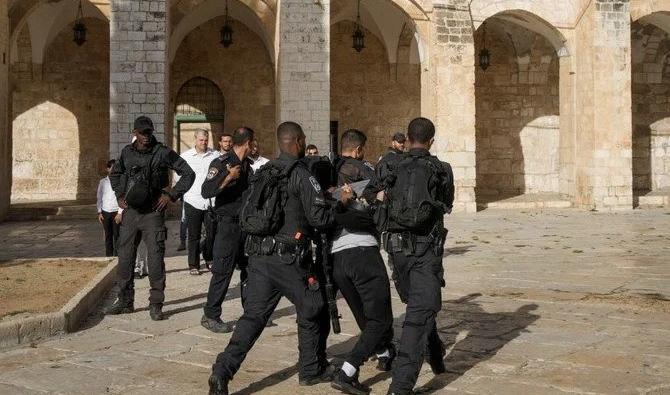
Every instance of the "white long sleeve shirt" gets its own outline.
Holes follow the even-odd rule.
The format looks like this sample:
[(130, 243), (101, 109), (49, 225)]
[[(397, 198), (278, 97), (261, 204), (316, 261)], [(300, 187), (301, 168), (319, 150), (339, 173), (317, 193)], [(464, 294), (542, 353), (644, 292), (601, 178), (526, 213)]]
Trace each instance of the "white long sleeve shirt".
[(254, 173), (261, 167), (265, 164), (269, 162), (269, 159), (266, 158), (262, 156), (260, 156), (254, 160), (253, 158), (249, 158), (253, 161), (251, 167)]
[(97, 212), (100, 213), (103, 211), (113, 213), (119, 210), (117, 199), (110, 182), (109, 177), (104, 177), (106, 178), (101, 179), (98, 186), (97, 195)]
[(183, 201), (197, 209), (202, 210), (206, 210), (210, 205), (209, 199), (204, 199), (201, 193), (202, 185), (206, 179), (209, 168), (212, 161), (220, 156), (220, 152), (209, 149), (204, 153), (198, 153), (195, 148), (191, 148), (180, 155), (189, 165), (192, 168), (196, 175), (195, 180), (191, 187), (183, 196)]

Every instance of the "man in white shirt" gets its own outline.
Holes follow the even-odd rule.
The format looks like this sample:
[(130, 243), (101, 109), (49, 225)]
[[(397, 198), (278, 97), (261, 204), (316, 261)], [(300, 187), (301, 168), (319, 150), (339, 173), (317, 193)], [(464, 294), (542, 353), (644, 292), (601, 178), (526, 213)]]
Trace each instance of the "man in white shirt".
[(252, 150), (250, 154), (249, 153), (249, 158), (252, 162), (251, 167), (254, 173), (270, 160), (260, 155), (259, 148), (257, 140), (253, 140), (252, 145)]
[(233, 142), (232, 135), (228, 132), (222, 132), (224, 133), (220, 136), (219, 145), (219, 150), (220, 156), (224, 155), (232, 150), (233, 146)]
[[(97, 191), (97, 206), (98, 220), (103, 226), (105, 242), (106, 257), (117, 256), (117, 243), (119, 232), (119, 224), (114, 220), (119, 209), (117, 200), (108, 176), (100, 180)], [(107, 162), (106, 170), (108, 175), (116, 161), (113, 159)]]
[[(192, 275), (200, 275), (200, 262), (202, 226), (207, 220), (210, 201), (203, 198), (201, 193), (202, 185), (206, 178), (210, 164), (215, 158), (219, 157), (220, 153), (208, 147), (209, 133), (208, 129), (198, 129), (195, 133), (195, 139), (194, 148), (188, 150), (180, 155), (195, 172), (196, 178), (190, 189), (183, 195), (183, 202), (187, 225), (187, 236), (188, 264)], [(213, 243), (207, 239), (203, 244), (202, 255), (209, 268), (212, 260), (212, 252), (211, 247)], [(205, 238), (211, 238), (211, 232), (206, 232)]]

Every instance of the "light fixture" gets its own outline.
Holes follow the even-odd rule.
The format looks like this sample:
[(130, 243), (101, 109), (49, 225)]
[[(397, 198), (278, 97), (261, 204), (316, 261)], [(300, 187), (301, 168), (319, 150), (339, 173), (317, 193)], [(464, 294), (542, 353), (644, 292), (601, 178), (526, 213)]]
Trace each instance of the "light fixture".
[(485, 71), (489, 68), (491, 60), (491, 55), (488, 49), (486, 49), (486, 24), (484, 24), (483, 29), (483, 38), (482, 43), (483, 49), (480, 51), (479, 56), (479, 65), (482, 70)]
[(356, 29), (352, 35), (353, 41), (353, 47), (356, 51), (360, 53), (365, 47), (365, 37), (364, 33), (361, 28), (360, 13), (360, 0), (358, 0), (357, 6), (357, 10)]
[(86, 41), (86, 35), (87, 29), (85, 25), (83, 20), (84, 16), (83, 15), (82, 0), (79, 0), (78, 10), (76, 20), (73, 28), (73, 32), (74, 36), (73, 40), (78, 46), (82, 46)]
[(226, 0), (225, 7), (225, 15), (224, 26), (221, 28), (220, 33), (221, 40), (220, 43), (225, 47), (223, 48), (228, 48), (233, 42), (233, 30), (229, 23), (228, 12), (228, 0)]

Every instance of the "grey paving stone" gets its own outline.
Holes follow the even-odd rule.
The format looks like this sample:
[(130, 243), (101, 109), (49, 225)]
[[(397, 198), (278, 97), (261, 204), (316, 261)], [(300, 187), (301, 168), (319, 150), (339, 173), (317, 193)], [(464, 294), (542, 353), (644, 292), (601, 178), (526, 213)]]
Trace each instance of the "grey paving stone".
[[(422, 368), (417, 385), (432, 393), (457, 394), (670, 393), (670, 270), (669, 215), (657, 210), (613, 214), (562, 210), (542, 212), (485, 211), (474, 215), (455, 215), (447, 220), (450, 232), (445, 263), (447, 287), (443, 289), (443, 309), (438, 315), (438, 328), (448, 348), (446, 362), (449, 373), (435, 378), (426, 363)], [(205, 394), (210, 366), (229, 341), (231, 334), (213, 334), (199, 325), (210, 275), (190, 276), (186, 271), (186, 256), (176, 253), (173, 239), (168, 245), (166, 305), (168, 321), (150, 322), (147, 309), (148, 279), (136, 280), (136, 313), (113, 317), (91, 316), (85, 330), (29, 347), (0, 352), (0, 393), (32, 393), (43, 391), (66, 393)], [(328, 384), (305, 388), (297, 386), (297, 336), (295, 311), (285, 299), (281, 301), (273, 318), (274, 325), (266, 329), (231, 384), (232, 394), (333, 394)], [(61, 222), (47, 224), (0, 224), (0, 260), (6, 255), (17, 257), (60, 256), (64, 250), (79, 256), (98, 256), (102, 248), (98, 224)], [(329, 338), (329, 355), (339, 361), (352, 348), (359, 330), (343, 299), (339, 301), (343, 333)], [(376, 371), (372, 361), (362, 367), (361, 380), (372, 386), (373, 394), (385, 394), (391, 377)], [(234, 323), (242, 313), (236, 272), (230, 296), (223, 305), (223, 319)], [(401, 336), (404, 307), (392, 289), (396, 340)], [(177, 233), (177, 222), (168, 223), (172, 237)], [(45, 242), (39, 249), (30, 247)]]

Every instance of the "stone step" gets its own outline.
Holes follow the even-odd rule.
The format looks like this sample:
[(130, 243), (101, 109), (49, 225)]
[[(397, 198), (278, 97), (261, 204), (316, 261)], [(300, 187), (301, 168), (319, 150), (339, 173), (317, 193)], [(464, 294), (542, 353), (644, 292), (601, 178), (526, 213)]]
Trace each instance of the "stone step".
[(96, 215), (96, 204), (84, 204), (74, 201), (72, 202), (25, 202), (13, 204), (10, 208), (7, 219), (9, 221), (41, 221), (48, 220), (89, 219), (94, 220)]
[(87, 205), (80, 205), (64, 206), (60, 206), (55, 214), (47, 216), (47, 220), (79, 219), (95, 219), (97, 214), (96, 204), (89, 204)]
[(670, 188), (664, 188), (658, 190), (649, 192), (646, 194), (638, 197), (638, 208), (649, 208), (670, 207)]
[(555, 193), (539, 193), (537, 194), (526, 194), (497, 200), (492, 196), (488, 196), (482, 199), (482, 202), (477, 202), (478, 210), (491, 209), (516, 210), (529, 209), (570, 208), (573, 206), (568, 196)]

